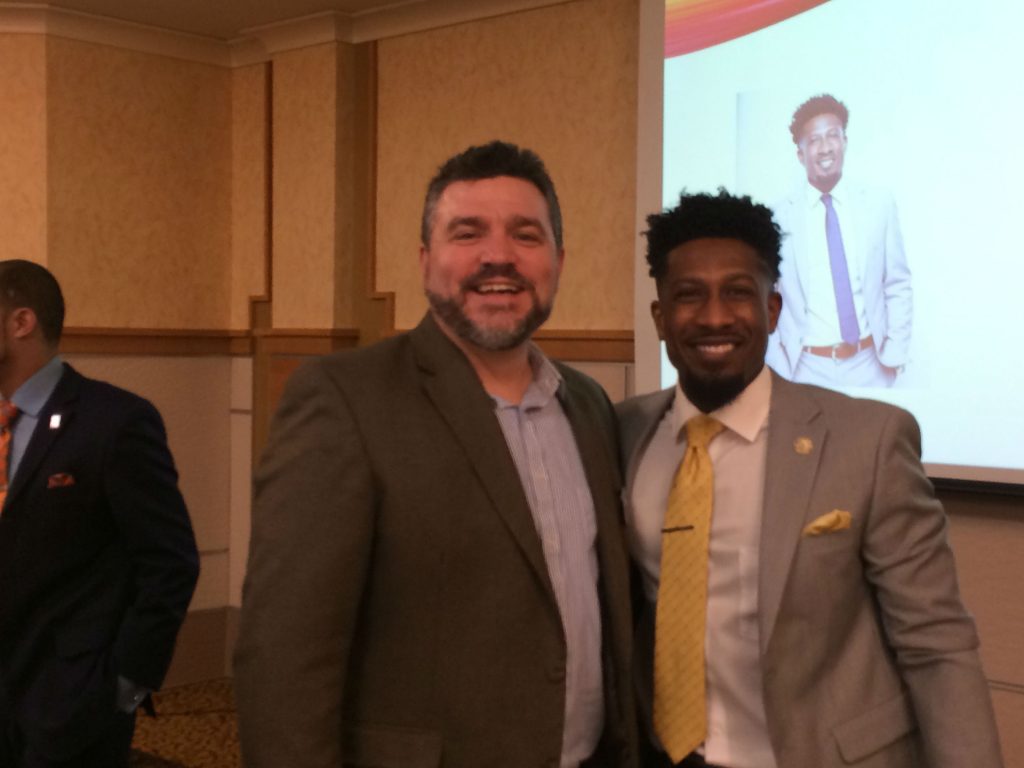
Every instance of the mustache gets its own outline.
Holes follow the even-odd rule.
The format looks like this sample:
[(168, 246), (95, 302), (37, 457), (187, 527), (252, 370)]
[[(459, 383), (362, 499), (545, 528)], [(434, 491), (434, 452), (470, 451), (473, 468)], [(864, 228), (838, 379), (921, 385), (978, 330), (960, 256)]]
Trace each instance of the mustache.
[(460, 287), (463, 291), (476, 289), (482, 283), (493, 278), (502, 278), (508, 280), (516, 287), (525, 290), (532, 289), (532, 283), (520, 274), (513, 263), (489, 264), (483, 264), (475, 273), (461, 280)]

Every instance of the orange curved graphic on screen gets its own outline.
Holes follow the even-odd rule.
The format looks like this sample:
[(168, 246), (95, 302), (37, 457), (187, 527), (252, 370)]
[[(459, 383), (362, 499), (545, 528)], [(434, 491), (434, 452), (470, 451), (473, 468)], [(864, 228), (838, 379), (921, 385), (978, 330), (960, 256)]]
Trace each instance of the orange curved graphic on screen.
[(791, 17), (822, 4), (828, 0), (666, 0), (665, 35), (665, 58), (670, 58), (710, 47), (751, 33)]

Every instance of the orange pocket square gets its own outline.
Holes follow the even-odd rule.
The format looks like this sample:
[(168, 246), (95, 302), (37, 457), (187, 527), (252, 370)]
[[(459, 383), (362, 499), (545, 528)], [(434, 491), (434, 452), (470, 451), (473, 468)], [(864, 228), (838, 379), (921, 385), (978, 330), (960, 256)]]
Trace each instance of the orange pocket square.
[(49, 489), (73, 486), (75, 483), (75, 479), (71, 474), (65, 473), (57, 473), (48, 477), (47, 484), (47, 488)]
[(818, 517), (805, 527), (802, 532), (804, 536), (814, 536), (822, 534), (844, 530), (851, 527), (852, 517), (850, 512), (843, 510), (835, 509), (830, 512)]

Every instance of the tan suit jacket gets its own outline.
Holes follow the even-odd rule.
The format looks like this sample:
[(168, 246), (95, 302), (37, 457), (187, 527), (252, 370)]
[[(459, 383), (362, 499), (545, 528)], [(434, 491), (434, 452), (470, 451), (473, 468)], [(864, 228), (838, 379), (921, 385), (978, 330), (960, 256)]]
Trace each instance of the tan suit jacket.
[[(758, 580), (758, 605), (763, 693), (770, 739), (779, 768), (840, 768), (1000, 768), (1002, 764), (988, 688), (980, 666), (975, 625), (961, 603), (944, 513), (920, 462), (920, 434), (913, 417), (899, 408), (786, 381), (773, 373)], [(672, 401), (673, 390), (666, 390), (621, 404), (619, 413), (627, 475), (627, 493), (648, 440)], [(810, 536), (803, 531), (814, 520), (834, 510), (849, 512), (850, 527)], [(637, 647), (650, 676), (652, 641), (642, 648)]]
[[(467, 360), (428, 316), (415, 330), (367, 348), (322, 358), (302, 367), (287, 385), (256, 480), (251, 551), (244, 592), (236, 677), (243, 757), (247, 768), (339, 768), (343, 766), (383, 766), (387, 768), (513, 768), (559, 764), (563, 731), (566, 649), (560, 616), (531, 512), (490, 399)], [(606, 724), (602, 752), (610, 766), (633, 766), (635, 745), (629, 669), (631, 634), (627, 557), (622, 537), (614, 413), (599, 386), (579, 373), (560, 366), (565, 383), (560, 398), (573, 429), (596, 509), (605, 666)]]

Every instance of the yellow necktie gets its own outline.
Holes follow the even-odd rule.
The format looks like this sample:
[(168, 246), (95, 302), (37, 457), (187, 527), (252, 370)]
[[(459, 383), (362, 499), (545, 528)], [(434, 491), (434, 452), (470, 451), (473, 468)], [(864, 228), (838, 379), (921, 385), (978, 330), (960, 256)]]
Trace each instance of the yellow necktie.
[(713, 495), (713, 473), (707, 445), (725, 426), (702, 413), (686, 422), (687, 448), (671, 489), (662, 534), (659, 587), (656, 610), (654, 669), (654, 727), (661, 744), (674, 762), (679, 762), (703, 742), (706, 735), (706, 710), (704, 649), (707, 593), (708, 547)]

